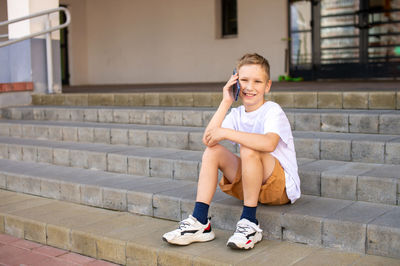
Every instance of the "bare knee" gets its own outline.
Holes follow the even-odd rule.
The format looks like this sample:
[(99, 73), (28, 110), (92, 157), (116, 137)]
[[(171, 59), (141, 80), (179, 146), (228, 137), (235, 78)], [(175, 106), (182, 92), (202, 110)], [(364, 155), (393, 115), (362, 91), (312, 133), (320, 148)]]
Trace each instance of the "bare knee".
[(243, 146), (241, 146), (240, 149), (240, 156), (242, 160), (260, 159), (260, 152), (257, 151)]
[(205, 151), (204, 152), (202, 158), (203, 161), (210, 160), (216, 161), (216, 159), (220, 158), (222, 153), (224, 152), (224, 148), (222, 145), (218, 144), (217, 145), (210, 147), (206, 147)]

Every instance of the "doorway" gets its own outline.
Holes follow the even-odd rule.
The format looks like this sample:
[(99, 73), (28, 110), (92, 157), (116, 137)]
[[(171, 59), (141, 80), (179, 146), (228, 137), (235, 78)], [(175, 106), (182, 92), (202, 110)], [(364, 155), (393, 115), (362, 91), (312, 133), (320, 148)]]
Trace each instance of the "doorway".
[[(60, 30), (60, 51), (61, 61), (60, 59), (61, 65), (61, 73), (62, 85), (69, 85), (70, 83), (69, 63), (68, 60), (69, 59), (68, 54), (68, 27), (67, 27)], [(66, 22), (66, 17), (64, 12), (60, 12), (59, 15), (60, 21), (60, 25)], [(67, 6), (63, 5), (59, 6), (67, 8)]]
[(400, 46), (400, 0), (328, 0), (298, 1), (290, 0), (289, 5), (289, 22), (290, 41), (289, 57), (290, 75), (301, 76), (308, 80), (336, 78), (346, 79), (350, 78), (378, 78), (382, 77), (391, 78), (400, 77), (400, 56), (395, 53), (396, 47)]

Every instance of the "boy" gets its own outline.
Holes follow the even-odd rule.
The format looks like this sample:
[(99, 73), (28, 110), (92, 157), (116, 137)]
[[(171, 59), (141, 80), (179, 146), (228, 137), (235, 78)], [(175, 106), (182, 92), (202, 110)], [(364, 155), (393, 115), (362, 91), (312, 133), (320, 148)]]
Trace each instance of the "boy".
[[(209, 241), (215, 238), (208, 217), (208, 209), (217, 186), (219, 168), (223, 173), (223, 177), (219, 184), (222, 191), (244, 201), (243, 211), (235, 232), (228, 240), (227, 245), (235, 249), (249, 249), (262, 239), (262, 231), (256, 218), (256, 210), (258, 202), (265, 204), (278, 205), (293, 203), (300, 197), (300, 183), (291, 127), (285, 114), (279, 105), (273, 102), (264, 100), (264, 94), (269, 92), (271, 86), (269, 62), (259, 54), (246, 54), (239, 61), (237, 67), (239, 73), (232, 76), (223, 88), (223, 98), (216, 112), (207, 126), (203, 138), (203, 143), (207, 146), (202, 158), (202, 164), (199, 178), (195, 208), (192, 215), (180, 222), (178, 229), (164, 234), (163, 239), (172, 244), (187, 245), (193, 242), (202, 242)], [(225, 117), (234, 100), (231, 87), (239, 80), (241, 86), (240, 97), (244, 105), (234, 109)], [(240, 147), (240, 158), (218, 143), (222, 140), (227, 140), (238, 143)]]

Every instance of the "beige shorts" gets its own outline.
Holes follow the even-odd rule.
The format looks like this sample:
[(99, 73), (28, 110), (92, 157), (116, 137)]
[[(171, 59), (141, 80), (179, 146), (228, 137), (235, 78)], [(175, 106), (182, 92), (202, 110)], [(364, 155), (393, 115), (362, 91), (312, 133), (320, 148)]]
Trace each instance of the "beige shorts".
[[(285, 186), (285, 174), (283, 169), (279, 161), (275, 157), (275, 166), (273, 171), (271, 175), (265, 184), (261, 186), (259, 197), (259, 202), (264, 204), (275, 205), (281, 205), (289, 203), (290, 201), (287, 196)], [(231, 184), (228, 179), (224, 175), (219, 183), (219, 185), (222, 191), (243, 201), (243, 189), (242, 180), (241, 176), (236, 179)]]

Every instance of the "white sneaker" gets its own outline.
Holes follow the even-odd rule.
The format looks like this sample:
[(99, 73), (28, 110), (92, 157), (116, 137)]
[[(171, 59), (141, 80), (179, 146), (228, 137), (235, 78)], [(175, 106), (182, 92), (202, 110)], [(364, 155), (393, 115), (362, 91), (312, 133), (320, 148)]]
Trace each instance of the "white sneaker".
[(190, 244), (194, 242), (204, 242), (213, 240), (215, 238), (215, 234), (211, 229), (210, 219), (206, 225), (204, 225), (201, 223), (194, 217), (191, 214), (188, 218), (184, 220), (179, 223), (179, 228), (170, 232), (163, 234), (163, 240), (171, 244), (182, 245), (186, 245)]
[(252, 222), (244, 218), (237, 223), (237, 227), (235, 232), (229, 239), (226, 245), (234, 249), (249, 249), (253, 248), (256, 243), (262, 240), (262, 231), (259, 227), (259, 226)]

